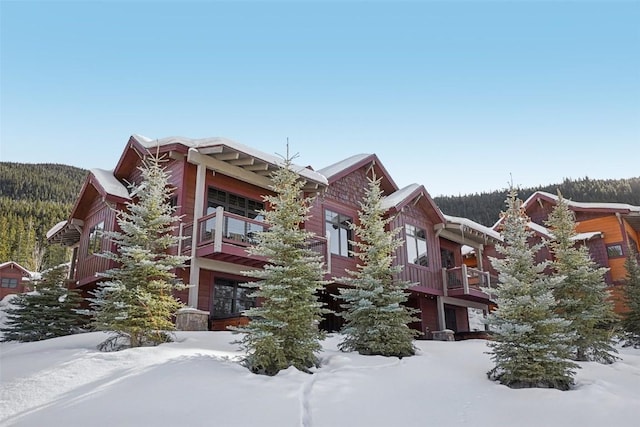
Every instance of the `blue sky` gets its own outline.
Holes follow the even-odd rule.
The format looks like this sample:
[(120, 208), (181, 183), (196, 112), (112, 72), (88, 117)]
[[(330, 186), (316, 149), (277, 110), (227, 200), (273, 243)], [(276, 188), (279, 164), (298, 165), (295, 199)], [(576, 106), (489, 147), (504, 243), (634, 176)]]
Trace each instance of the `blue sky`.
[(44, 2), (0, 0), (0, 161), (65, 163), (85, 168), (113, 169), (130, 134), (138, 133), (155, 139), (173, 135), (192, 137), (223, 136), (270, 153), (284, 153), (287, 137), (292, 151), (301, 153), (297, 163), (321, 168), (356, 153), (375, 152), (399, 186), (421, 182), (433, 196), (491, 191), (505, 188), (512, 174), (515, 185), (530, 186), (560, 182), (564, 177), (621, 178), (640, 176), (640, 1), (449, 1), (365, 2), (349, 1), (245, 2), (96, 1)]

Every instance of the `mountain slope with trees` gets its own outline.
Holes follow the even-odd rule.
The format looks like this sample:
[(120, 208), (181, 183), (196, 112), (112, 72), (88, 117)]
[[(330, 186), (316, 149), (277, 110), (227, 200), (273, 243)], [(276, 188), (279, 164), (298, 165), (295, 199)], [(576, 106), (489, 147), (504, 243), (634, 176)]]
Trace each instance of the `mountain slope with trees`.
[(86, 170), (70, 166), (57, 164), (32, 164), (0, 162), (0, 262), (16, 261), (28, 269), (36, 271), (56, 265), (66, 260), (66, 251), (58, 246), (50, 248), (46, 241), (46, 233), (52, 226), (68, 217), (85, 178), (87, 174)]
[[(575, 180), (565, 179), (562, 183), (528, 188), (517, 188), (520, 199), (525, 200), (536, 191), (543, 191), (556, 194), (559, 189), (566, 199), (582, 202), (596, 202), (625, 203), (640, 206), (640, 177), (624, 179), (591, 179), (587, 177)], [(508, 189), (496, 191), (454, 196), (443, 196), (435, 197), (434, 200), (444, 213), (455, 216), (465, 217), (487, 226), (492, 226), (499, 218), (500, 212), (508, 193)]]
[[(67, 218), (80, 190), (88, 171), (71, 166), (58, 164), (35, 164), (0, 162), (0, 247), (0, 262), (11, 260), (18, 262), (28, 268), (35, 270), (55, 265), (59, 258), (59, 254), (43, 252), (43, 248), (47, 248), (45, 235), (47, 230), (58, 222)], [(596, 180), (587, 177), (576, 180), (566, 179), (561, 183), (531, 188), (518, 188), (518, 194), (524, 200), (536, 191), (546, 191), (556, 195), (558, 188), (567, 199), (585, 202), (608, 202), (627, 203), (640, 206), (640, 178)], [(450, 215), (466, 217), (487, 226), (492, 226), (497, 220), (507, 194), (507, 189), (496, 191), (454, 196), (441, 196), (433, 198), (443, 212)]]

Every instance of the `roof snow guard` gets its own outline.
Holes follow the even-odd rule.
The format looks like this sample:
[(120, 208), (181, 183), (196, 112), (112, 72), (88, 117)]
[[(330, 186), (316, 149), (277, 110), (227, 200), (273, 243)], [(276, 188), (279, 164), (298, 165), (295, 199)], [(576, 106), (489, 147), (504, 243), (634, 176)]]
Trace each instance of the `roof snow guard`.
[[(271, 181), (270, 176), (284, 165), (284, 160), (277, 156), (268, 154), (228, 139), (216, 137), (212, 138), (194, 139), (179, 137), (170, 137), (157, 140), (153, 140), (134, 134), (135, 139), (152, 153), (154, 148), (166, 145), (178, 144), (188, 147), (188, 161), (195, 164), (203, 164), (208, 168), (229, 176), (242, 180), (267, 189), (271, 189)], [(311, 169), (296, 165), (292, 165), (292, 169), (305, 181), (304, 191), (315, 192), (320, 191), (328, 185), (326, 177)]]

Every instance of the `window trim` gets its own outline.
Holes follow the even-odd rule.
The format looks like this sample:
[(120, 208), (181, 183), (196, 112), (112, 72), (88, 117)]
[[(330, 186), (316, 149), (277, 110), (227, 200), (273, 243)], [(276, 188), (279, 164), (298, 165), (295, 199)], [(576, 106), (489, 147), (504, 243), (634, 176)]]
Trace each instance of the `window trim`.
[[(261, 215), (259, 211), (265, 211), (266, 206), (265, 202), (237, 193), (232, 192), (226, 189), (208, 185), (205, 203), (205, 215), (209, 213), (209, 209), (215, 209), (215, 207), (210, 205), (210, 200), (216, 204), (216, 206), (222, 206), (225, 212), (230, 212), (247, 218), (254, 219), (260, 215)], [(223, 202), (217, 199), (210, 199), (209, 193), (213, 190), (224, 194), (225, 201)], [(244, 206), (240, 209), (239, 206), (233, 205), (230, 204), (230, 197), (236, 197), (244, 199)], [(250, 202), (255, 203), (259, 209), (249, 209)], [(235, 211), (242, 210), (243, 214)], [(231, 209), (233, 207), (233, 212)]]
[[(345, 229), (347, 233), (346, 240), (346, 250), (347, 254), (345, 255), (341, 253), (342, 245), (340, 239), (338, 242), (338, 247), (339, 253), (333, 252), (331, 242), (329, 242), (329, 251), (332, 256), (337, 256), (347, 258), (354, 258), (354, 245), (351, 243), (354, 239), (354, 232), (350, 226), (346, 226), (342, 223), (345, 221), (338, 221), (337, 226), (331, 221), (327, 220), (327, 213), (330, 212), (338, 216), (337, 218), (344, 217), (346, 222), (350, 224), (354, 224), (354, 218), (351, 214), (347, 214), (338, 210), (336, 210), (331, 207), (324, 207), (324, 224), (325, 238), (327, 238), (327, 227), (330, 223), (336, 230)], [(340, 236), (339, 231), (337, 236)]]
[(12, 277), (2, 277), (0, 281), (0, 286), (1, 288), (10, 289), (17, 289), (18, 287), (18, 278)]
[(93, 225), (90, 229), (88, 238), (87, 243), (87, 256), (98, 254), (102, 252), (105, 229), (105, 221), (103, 220)]
[[(606, 247), (607, 258), (610, 259), (614, 259), (623, 258), (625, 255), (624, 246), (622, 242), (617, 242), (619, 243), (615, 243), (607, 244)], [(611, 250), (615, 248), (619, 248), (619, 254), (617, 254), (611, 255), (610, 249)]]
[[(238, 297), (237, 290), (239, 288), (250, 290), (251, 288), (242, 285), (247, 282), (221, 277), (215, 277), (213, 281), (211, 295), (210, 318), (212, 320), (218, 320), (242, 317), (244, 309), (240, 311), (236, 311)], [(216, 286), (225, 286), (233, 288), (233, 297), (231, 298), (232, 304), (232, 311), (230, 314), (222, 316), (215, 316)], [(252, 302), (254, 308), (256, 305), (256, 298), (242, 299), (239, 300)], [(227, 300), (230, 298), (222, 298)], [(233, 283), (233, 286), (229, 285)]]
[[(429, 268), (431, 263), (430, 264), (429, 256), (431, 251), (429, 247), (429, 242), (427, 229), (407, 222), (404, 226), (405, 230), (404, 235), (407, 254), (407, 263), (413, 266), (417, 266), (425, 268)], [(414, 251), (415, 251), (417, 257), (414, 261), (419, 261), (421, 258), (425, 260), (426, 265), (419, 262), (415, 262), (409, 258), (410, 253), (409, 244), (409, 237), (411, 237), (415, 243)], [(426, 256), (421, 257), (419, 252), (418, 241), (423, 239), (418, 236), (417, 230), (424, 232), (424, 240), (426, 252)], [(415, 230), (413, 234), (408, 233), (410, 227)]]

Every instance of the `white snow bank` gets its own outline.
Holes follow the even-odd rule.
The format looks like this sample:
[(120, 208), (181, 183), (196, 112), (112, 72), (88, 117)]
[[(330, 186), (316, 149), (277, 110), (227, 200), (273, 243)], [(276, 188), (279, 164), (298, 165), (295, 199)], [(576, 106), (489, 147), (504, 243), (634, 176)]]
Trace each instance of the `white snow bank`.
[(152, 426), (204, 425), (278, 427), (289, 426), (324, 427), (347, 426), (531, 426), (635, 426), (640, 412), (640, 350), (621, 349), (622, 360), (610, 366), (581, 362), (576, 389), (567, 392), (545, 389), (513, 390), (487, 380), (485, 372), (491, 367), (485, 341), (442, 342), (418, 341), (419, 355), (402, 359), (344, 353), (337, 350), (339, 336), (328, 337), (321, 354), (322, 366), (310, 375), (291, 368), (273, 377), (254, 375), (236, 362), (242, 354), (237, 345), (231, 343), (236, 337), (227, 332), (177, 332), (177, 342), (150, 348), (141, 348), (112, 353), (99, 353), (94, 346), (105, 337), (100, 333), (82, 334), (33, 343), (0, 343), (1, 388), (0, 425), (23, 426), (61, 425), (68, 426)]

